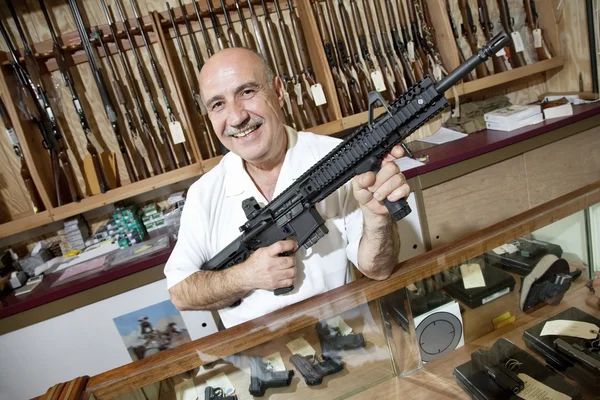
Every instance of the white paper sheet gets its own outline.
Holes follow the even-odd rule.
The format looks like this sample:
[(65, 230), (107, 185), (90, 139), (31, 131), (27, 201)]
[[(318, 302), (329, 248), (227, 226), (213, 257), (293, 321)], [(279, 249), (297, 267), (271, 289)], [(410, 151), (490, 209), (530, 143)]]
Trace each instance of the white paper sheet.
[(409, 157), (403, 157), (399, 159), (394, 160), (396, 161), (395, 162), (398, 166), (402, 172), (424, 165), (424, 163)]
[(466, 134), (459, 132), (443, 127), (439, 131), (432, 135), (425, 138), (419, 139), (418, 140), (423, 142), (435, 144), (441, 144), (456, 140), (468, 136)]

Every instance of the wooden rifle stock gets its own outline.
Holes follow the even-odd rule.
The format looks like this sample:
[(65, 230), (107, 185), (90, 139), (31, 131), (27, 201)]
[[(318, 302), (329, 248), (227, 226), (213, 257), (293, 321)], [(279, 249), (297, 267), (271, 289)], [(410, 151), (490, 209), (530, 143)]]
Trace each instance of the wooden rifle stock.
[(217, 41), (218, 46), (220, 50), (222, 50), (229, 47), (222, 31), (221, 30), (220, 26), (212, 5), (211, 0), (206, 0), (207, 6), (208, 6), (209, 14), (213, 27)]
[(332, 73), (343, 117), (351, 115), (351, 107), (343, 83), (339, 74), (335, 59), (335, 53), (323, 14), (321, 7), (319, 3), (313, 3), (314, 11), (317, 17), (317, 23), (323, 43), (328, 61)]
[[(478, 0), (478, 7), (479, 11), (480, 23), (485, 37), (488, 41), (492, 38), (492, 33), (493, 25), (490, 20), (489, 13), (487, 6), (486, 0)], [(494, 73), (499, 73), (507, 71), (507, 69), (503, 59), (499, 57), (494, 54), (492, 57), (492, 61), (494, 69)]]
[(256, 43), (254, 38), (250, 32), (247, 25), (244, 14), (241, 8), (238, 0), (234, 0), (235, 6), (237, 10), (240, 22), (242, 26), (242, 36), (244, 40), (244, 47), (248, 48), (254, 51), (257, 51)]
[(228, 35), (232, 47), (242, 47), (242, 44), (240, 38), (233, 28), (229, 16), (224, 0), (220, 0), (221, 8), (226, 22)]
[[(474, 34), (476, 29), (469, 4), (468, 5), (468, 0), (458, 0), (458, 3), (462, 18), (463, 22), (462, 27), (463, 29), (463, 33), (472, 52), (477, 51), (478, 47), (476, 38)], [(484, 62), (476, 66), (476, 74), (478, 78), (482, 78), (490, 75)]]
[[(513, 31), (512, 24), (509, 7), (507, 1), (508, 0), (497, 0), (498, 6), (500, 13), (500, 18), (502, 25), (504, 29), (507, 34), (511, 35)], [(509, 59), (514, 69), (515, 68), (525, 66), (526, 62), (523, 56), (522, 52), (517, 52), (515, 46), (514, 41), (511, 36), (511, 40), (509, 41), (510, 55)]]
[[(526, 16), (527, 24), (533, 36), (535, 30), (539, 28), (538, 21), (538, 16), (535, 7), (535, 0), (524, 0), (524, 5)], [(544, 40), (542, 32), (540, 28), (541, 42), (541, 47), (536, 47), (536, 51), (538, 56), (539, 61), (551, 59), (552, 57), (545, 40)]]
[[(408, 44), (411, 40), (411, 36), (405, 14), (405, 6), (402, 0), (397, 0), (398, 10), (400, 23), (400, 27), (406, 46), (408, 46)], [(410, 60), (416, 81), (422, 80), (425, 75), (420, 63), (418, 54), (414, 54), (413, 60)], [(416, 52), (416, 44), (414, 40), (412, 40)]]

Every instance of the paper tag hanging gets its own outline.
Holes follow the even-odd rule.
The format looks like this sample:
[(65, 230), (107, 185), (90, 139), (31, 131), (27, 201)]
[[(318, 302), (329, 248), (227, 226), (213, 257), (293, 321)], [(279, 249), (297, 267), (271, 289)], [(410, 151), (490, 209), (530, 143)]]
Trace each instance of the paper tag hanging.
[(294, 85), (294, 89), (297, 99), (297, 104), (300, 106), (304, 105), (303, 104), (302, 87), (300, 83), (298, 83)]
[(353, 330), (345, 322), (340, 316), (337, 316), (327, 320), (327, 323), (331, 328), (335, 328), (339, 329), (340, 334), (344, 336), (351, 334)]
[(486, 287), (485, 282), (480, 265), (475, 263), (476, 264), (464, 264), (460, 266), (461, 273), (465, 289), (468, 289), (480, 287)]
[(313, 85), (311, 85), (311, 92), (316, 106), (319, 106), (327, 103), (327, 101), (324, 93), (321, 84), (317, 83)]
[(599, 327), (594, 324), (585, 322), (568, 320), (553, 320), (545, 323), (540, 336), (552, 335), (576, 337), (584, 339), (594, 339), (598, 337)]
[(371, 77), (376, 90), (379, 92), (382, 92), (386, 90), (385, 82), (384, 81), (383, 74), (378, 70), (371, 72)]
[(182, 127), (179, 121), (174, 121), (169, 123), (169, 128), (171, 135), (174, 144), (177, 144), (185, 142), (185, 138)]
[(12, 127), (6, 129), (6, 132), (10, 140), (13, 147), (20, 147), (19, 144), (19, 142), (16, 136), (16, 134), (13, 128)]
[(500, 49), (495, 55), (500, 58), (506, 56), (506, 53), (504, 47)]
[(512, 38), (515, 48), (516, 52), (522, 52), (524, 51), (524, 47), (522, 39), (520, 33), (516, 31), (515, 31), (511, 33)]
[(353, 68), (351, 68), (350, 71), (351, 75), (354, 79), (355, 81), (359, 82), (359, 80), (356, 70)]
[(410, 62), (415, 62), (415, 58), (414, 43), (413, 41), (409, 41), (407, 44), (407, 48), (408, 56)]
[(536, 48), (541, 48), (542, 46), (542, 33), (540, 28), (538, 28), (533, 30), (534, 46)]
[(434, 64), (433, 71), (434, 78), (436, 81), (440, 81), (442, 78), (442, 70), (439, 64)]
[(308, 342), (303, 338), (298, 338), (294, 340), (286, 344), (286, 345), (292, 354), (298, 354), (304, 356), (313, 356), (317, 353)]
[(221, 373), (205, 381), (207, 386), (217, 387), (222, 389), (225, 396), (231, 396), (235, 393), (235, 389), (233, 385), (225, 373)]
[(286, 371), (286, 368), (282, 358), (279, 352), (270, 355), (266, 357), (263, 357), (263, 360), (270, 366), (272, 371)]
[(136, 148), (142, 157), (143, 158), (147, 158), (148, 156), (147, 150), (139, 134), (134, 134), (133, 137), (134, 144)]
[(284, 91), (284, 98), (287, 110), (290, 115), (292, 115), (292, 111), (290, 97), (288, 92), (286, 91)]
[(516, 395), (520, 398), (526, 400), (570, 400), (571, 397), (559, 392), (548, 386), (523, 373), (519, 373), (517, 376), (524, 382), (524, 388)]

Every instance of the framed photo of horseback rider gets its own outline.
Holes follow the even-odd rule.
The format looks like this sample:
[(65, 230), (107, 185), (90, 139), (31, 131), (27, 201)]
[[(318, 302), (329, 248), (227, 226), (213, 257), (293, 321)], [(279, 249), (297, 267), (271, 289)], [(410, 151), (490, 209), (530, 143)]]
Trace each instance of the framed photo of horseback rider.
[(114, 322), (133, 361), (139, 360), (161, 351), (170, 349), (191, 341), (191, 339), (180, 312), (176, 309), (170, 300), (168, 300), (113, 318)]

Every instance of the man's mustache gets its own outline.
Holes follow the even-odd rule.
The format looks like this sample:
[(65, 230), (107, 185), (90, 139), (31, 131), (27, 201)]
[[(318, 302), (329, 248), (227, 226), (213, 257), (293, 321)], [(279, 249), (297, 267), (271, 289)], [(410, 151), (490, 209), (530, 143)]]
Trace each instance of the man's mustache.
[(235, 135), (245, 131), (249, 129), (254, 129), (265, 123), (264, 118), (258, 117), (252, 117), (246, 122), (242, 125), (235, 126), (227, 126), (223, 133), (226, 137)]

